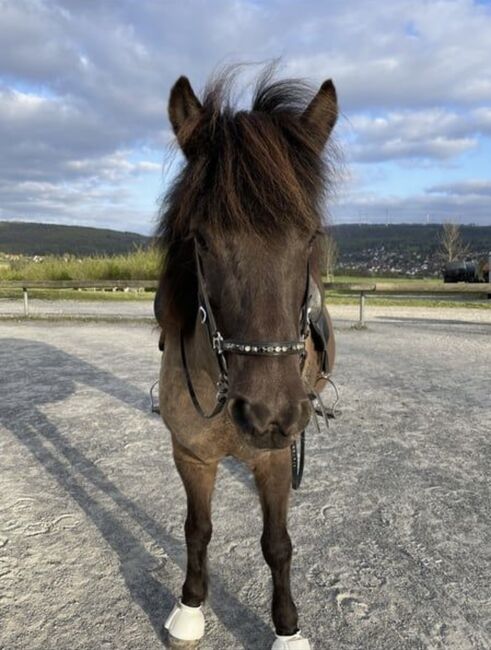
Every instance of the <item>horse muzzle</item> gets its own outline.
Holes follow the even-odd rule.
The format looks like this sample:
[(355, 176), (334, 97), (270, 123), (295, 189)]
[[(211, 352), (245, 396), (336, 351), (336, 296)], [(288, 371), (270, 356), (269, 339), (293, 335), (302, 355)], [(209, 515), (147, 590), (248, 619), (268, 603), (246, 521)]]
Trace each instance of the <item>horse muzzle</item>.
[(298, 434), (307, 427), (311, 415), (311, 405), (309, 399), (303, 399), (294, 403), (289, 403), (282, 406), (273, 408), (261, 402), (254, 402), (241, 396), (235, 396), (228, 401), (228, 412), (233, 422), (245, 436), (250, 445), (259, 449), (281, 449), (290, 446)]

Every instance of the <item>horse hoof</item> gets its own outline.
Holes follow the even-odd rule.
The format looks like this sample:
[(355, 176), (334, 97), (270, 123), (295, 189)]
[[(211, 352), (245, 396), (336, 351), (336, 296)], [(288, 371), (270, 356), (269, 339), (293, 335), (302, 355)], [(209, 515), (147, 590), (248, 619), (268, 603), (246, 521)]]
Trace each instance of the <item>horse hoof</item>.
[[(194, 646), (188, 642), (197, 642), (204, 636), (205, 620), (201, 607), (190, 607), (185, 605), (180, 601), (175, 606), (165, 622), (164, 627), (168, 631), (170, 639), (175, 645), (170, 647), (178, 647), (189, 648)], [(182, 645), (182, 643), (187, 641), (188, 645)], [(181, 645), (177, 645), (180, 641)]]
[(276, 639), (272, 647), (272, 650), (312, 650), (309, 641), (300, 634), (300, 631), (295, 634), (290, 636), (284, 636), (276, 635)]

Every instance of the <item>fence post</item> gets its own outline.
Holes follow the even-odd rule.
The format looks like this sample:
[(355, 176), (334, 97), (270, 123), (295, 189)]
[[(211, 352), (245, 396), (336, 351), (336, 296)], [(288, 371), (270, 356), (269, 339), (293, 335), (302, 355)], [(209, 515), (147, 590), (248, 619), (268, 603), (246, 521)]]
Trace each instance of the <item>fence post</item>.
[(361, 290), (360, 294), (359, 311), (359, 327), (361, 328), (365, 327), (364, 315), (365, 301), (365, 292)]
[(23, 291), (24, 311), (24, 315), (27, 319), (29, 316), (29, 308), (28, 295), (28, 291), (27, 287), (23, 287)]

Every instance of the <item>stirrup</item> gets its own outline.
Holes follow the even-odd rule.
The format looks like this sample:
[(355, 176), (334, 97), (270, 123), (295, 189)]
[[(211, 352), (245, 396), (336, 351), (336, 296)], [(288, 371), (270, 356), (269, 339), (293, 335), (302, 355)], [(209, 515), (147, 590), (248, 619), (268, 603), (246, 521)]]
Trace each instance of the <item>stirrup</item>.
[(301, 635), (300, 630), (295, 634), (290, 636), (286, 636), (276, 635), (276, 639), (272, 647), (272, 650), (311, 650), (311, 647), (309, 641)]
[(165, 622), (164, 626), (168, 631), (170, 636), (178, 640), (187, 641), (198, 641), (204, 636), (205, 621), (201, 606), (197, 607), (191, 607), (184, 604), (179, 600)]

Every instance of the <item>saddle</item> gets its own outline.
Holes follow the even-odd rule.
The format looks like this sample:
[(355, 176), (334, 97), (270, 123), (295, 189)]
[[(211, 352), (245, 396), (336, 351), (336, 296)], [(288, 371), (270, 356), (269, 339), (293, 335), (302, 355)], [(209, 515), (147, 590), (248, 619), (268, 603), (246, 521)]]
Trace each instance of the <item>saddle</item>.
[(331, 331), (331, 323), (327, 311), (325, 307), (321, 290), (314, 278), (310, 274), (309, 285), (309, 293), (307, 305), (310, 330), (315, 349), (320, 355), (320, 371), (323, 375), (327, 375), (330, 371), (334, 360), (329, 358), (329, 347)]

